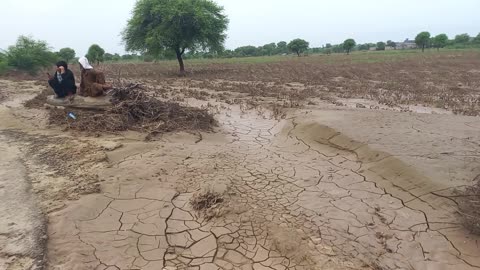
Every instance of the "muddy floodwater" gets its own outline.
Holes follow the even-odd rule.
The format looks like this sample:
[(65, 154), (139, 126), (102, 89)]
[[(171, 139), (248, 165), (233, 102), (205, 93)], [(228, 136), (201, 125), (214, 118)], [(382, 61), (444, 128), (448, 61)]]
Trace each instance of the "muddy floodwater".
[[(99, 138), (46, 125), (46, 108), (26, 109), (21, 103), (43, 90), (44, 86), (29, 82), (0, 81), (1, 89), (7, 94), (0, 106), (0, 215), (0, 269), (153, 269), (256, 269), (370, 269), (463, 270), (480, 268), (479, 239), (463, 227), (457, 209), (456, 190), (472, 183), (480, 173), (480, 118), (421, 110), (410, 112), (351, 107), (339, 107), (320, 102), (303, 108), (286, 110), (283, 117), (274, 117), (269, 110), (244, 110), (240, 105), (224, 104), (217, 110), (218, 127), (211, 133), (182, 132), (166, 134), (147, 141), (138, 133), (102, 134)], [(193, 201), (205, 192), (220, 197), (209, 209), (195, 210)], [(184, 102), (197, 106), (217, 103), (190, 98)]]

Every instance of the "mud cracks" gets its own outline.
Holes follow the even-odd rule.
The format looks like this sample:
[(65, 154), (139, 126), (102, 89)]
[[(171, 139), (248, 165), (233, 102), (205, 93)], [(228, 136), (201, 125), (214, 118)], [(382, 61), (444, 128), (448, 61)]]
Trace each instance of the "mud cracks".
[[(450, 196), (449, 190), (437, 185), (390, 155), (375, 151), (333, 130), (313, 122), (307, 123), (299, 117), (279, 122), (240, 116), (221, 119), (226, 136), (208, 135), (198, 144), (176, 139), (167, 142), (134, 143), (108, 153), (111, 165), (99, 174), (105, 180), (102, 195), (90, 195), (52, 215), (49, 231), (49, 264), (52, 269), (217, 269), (477, 269), (480, 264), (476, 239), (466, 237), (454, 214), (455, 201)], [(194, 210), (189, 202), (196, 192), (212, 185), (219, 187), (224, 199), (213, 218)]]

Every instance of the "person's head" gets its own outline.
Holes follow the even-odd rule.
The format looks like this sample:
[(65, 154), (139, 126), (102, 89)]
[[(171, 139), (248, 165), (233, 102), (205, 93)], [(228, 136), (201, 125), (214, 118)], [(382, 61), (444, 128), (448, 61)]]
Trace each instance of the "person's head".
[(93, 68), (89, 63), (88, 59), (85, 57), (80, 57), (78, 61), (80, 65), (80, 69), (82, 70), (86, 70), (93, 69)]
[(68, 64), (64, 61), (60, 61), (56, 63), (57, 69), (57, 70), (61, 68), (59, 67), (64, 67), (64, 70), (67, 70), (68, 68)]

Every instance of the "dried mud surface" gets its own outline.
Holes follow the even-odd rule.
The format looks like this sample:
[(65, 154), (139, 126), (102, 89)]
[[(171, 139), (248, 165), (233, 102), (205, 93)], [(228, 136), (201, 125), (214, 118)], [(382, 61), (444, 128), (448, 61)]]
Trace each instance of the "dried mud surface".
[[(159, 83), (146, 82), (145, 86), (163, 98), (215, 111), (219, 127), (212, 133), (176, 133), (145, 139), (144, 135), (132, 132), (91, 137), (78, 133), (66, 133), (42, 120), (47, 113), (44, 109), (24, 109), (17, 104), (25, 97), (12, 89), (30, 89), (26, 93), (40, 93), (42, 88), (1, 81), (2, 86), (12, 90), (3, 102), (1, 114), (3, 139), (0, 146), (15, 145), (22, 160), (40, 210), (48, 220), (46, 269), (370, 269), (480, 269), (478, 238), (463, 228), (457, 210), (458, 193), (453, 192), (471, 183), (479, 174), (480, 118), (448, 114), (417, 113), (388, 106), (384, 109), (366, 106), (343, 106), (317, 95), (306, 82), (280, 81), (276, 84), (226, 82), (229, 73), (224, 73), (224, 78), (205, 82), (188, 79), (169, 79)], [(198, 204), (200, 198), (210, 198), (211, 203)], [(283, 94), (270, 96), (275, 86)], [(256, 88), (261, 94), (253, 95)], [(18, 169), (13, 163), (9, 168)]]

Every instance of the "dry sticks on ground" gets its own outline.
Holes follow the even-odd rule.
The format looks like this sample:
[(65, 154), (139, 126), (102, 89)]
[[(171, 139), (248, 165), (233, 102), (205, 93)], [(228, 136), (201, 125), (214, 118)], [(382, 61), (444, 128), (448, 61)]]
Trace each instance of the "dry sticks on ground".
[[(68, 124), (68, 128), (77, 130), (91, 132), (115, 132), (128, 130), (132, 130), (150, 133), (161, 133), (182, 130), (195, 130), (210, 131), (215, 124), (215, 121), (213, 117), (207, 110), (198, 108), (183, 106), (174, 102), (168, 102), (159, 100), (149, 95), (137, 84), (132, 84), (125, 87), (113, 89), (111, 93), (113, 106), (105, 111), (68, 110), (51, 110), (50, 115), (50, 124)], [(68, 112), (72, 112), (76, 115), (76, 119), (71, 119), (66, 116)]]
[(464, 192), (461, 192), (461, 196), (459, 198), (459, 211), (463, 218), (465, 227), (473, 233), (480, 235), (480, 175), (473, 181), (477, 182), (472, 186), (466, 188)]

